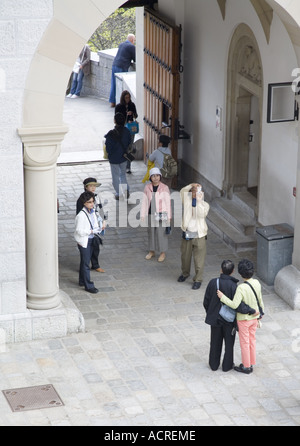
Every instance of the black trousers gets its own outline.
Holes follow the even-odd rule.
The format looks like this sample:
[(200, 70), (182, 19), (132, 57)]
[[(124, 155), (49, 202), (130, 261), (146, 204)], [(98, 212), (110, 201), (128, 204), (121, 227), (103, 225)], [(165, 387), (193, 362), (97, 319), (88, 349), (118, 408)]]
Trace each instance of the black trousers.
[(98, 243), (94, 242), (92, 244), (91, 262), (91, 269), (95, 269), (100, 268), (99, 259), (100, 250), (100, 246)]
[(234, 360), (234, 354), (235, 332), (232, 335), (233, 324), (223, 324), (219, 323), (221, 324), (217, 326), (211, 326), (210, 352), (209, 355), (209, 364), (212, 370), (216, 371), (219, 367), (221, 361), (221, 357), (223, 344), (224, 341), (225, 346), (225, 350), (223, 359), (222, 364), (222, 370), (225, 372), (230, 370), (233, 368)]

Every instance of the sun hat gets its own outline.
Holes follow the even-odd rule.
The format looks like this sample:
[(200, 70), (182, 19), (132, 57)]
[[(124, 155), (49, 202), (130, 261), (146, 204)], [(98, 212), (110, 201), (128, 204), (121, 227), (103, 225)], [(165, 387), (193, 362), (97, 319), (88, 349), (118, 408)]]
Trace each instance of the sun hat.
[(150, 168), (149, 177), (150, 179), (152, 175), (158, 175), (162, 176), (160, 169), (156, 167), (155, 167), (151, 169)]
[(97, 182), (96, 178), (88, 177), (90, 178), (86, 178), (83, 182), (83, 184), (85, 187), (89, 185), (96, 185), (94, 186), (98, 187), (102, 184)]

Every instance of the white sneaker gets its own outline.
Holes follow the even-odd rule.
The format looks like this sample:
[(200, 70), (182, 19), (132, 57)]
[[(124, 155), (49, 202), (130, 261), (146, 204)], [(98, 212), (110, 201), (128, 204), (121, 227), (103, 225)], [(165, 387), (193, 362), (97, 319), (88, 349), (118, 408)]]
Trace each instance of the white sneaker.
[(65, 97), (70, 98), (72, 97), (72, 96), (71, 92), (70, 94), (69, 94)]
[(70, 96), (74, 99), (77, 98), (79, 98), (79, 96), (74, 94), (75, 95)]

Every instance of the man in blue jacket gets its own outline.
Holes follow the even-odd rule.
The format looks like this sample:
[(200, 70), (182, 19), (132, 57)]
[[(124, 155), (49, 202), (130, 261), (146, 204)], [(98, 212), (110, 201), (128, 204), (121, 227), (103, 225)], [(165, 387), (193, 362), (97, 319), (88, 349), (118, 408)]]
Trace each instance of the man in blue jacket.
[(112, 67), (111, 86), (109, 101), (114, 108), (116, 104), (116, 86), (115, 73), (122, 72), (127, 72), (130, 66), (132, 61), (135, 62), (136, 58), (135, 37), (132, 33), (127, 36), (127, 40), (119, 45), (118, 51), (114, 59)]
[(127, 191), (127, 198), (129, 198), (129, 187), (126, 176), (126, 167), (127, 161), (126, 154), (128, 151), (129, 146), (131, 142), (131, 135), (129, 130), (125, 127), (125, 116), (121, 113), (116, 113), (114, 118), (115, 124), (115, 128), (111, 130), (105, 135), (106, 141), (105, 143), (111, 170), (113, 186), (115, 190), (115, 199), (118, 200), (123, 186)]

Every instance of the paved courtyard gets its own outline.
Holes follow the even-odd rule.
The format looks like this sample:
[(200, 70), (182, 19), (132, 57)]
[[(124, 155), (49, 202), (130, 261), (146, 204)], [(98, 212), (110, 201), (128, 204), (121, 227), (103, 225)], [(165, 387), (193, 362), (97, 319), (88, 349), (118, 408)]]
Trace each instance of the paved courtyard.
[[(262, 328), (257, 333), (258, 362), (252, 375), (245, 375), (232, 371), (225, 373), (220, 370), (212, 372), (208, 366), (210, 328), (204, 323), (205, 313), (202, 305), (205, 288), (210, 279), (219, 274), (221, 260), (228, 257), (236, 263), (244, 256), (250, 258), (256, 263), (256, 252), (235, 253), (209, 231), (204, 281), (199, 291), (192, 290), (191, 278), (184, 283), (176, 282), (180, 272), (180, 229), (174, 228), (169, 240), (169, 248), (165, 262), (160, 264), (156, 258), (148, 262), (144, 258), (147, 252), (147, 234), (145, 228), (117, 227), (110, 226), (106, 232), (99, 262), (105, 273), (91, 273), (100, 294), (91, 295), (78, 286), (79, 254), (73, 237), (76, 200), (82, 191), (82, 180), (89, 176), (95, 176), (102, 184), (99, 191), (108, 196), (112, 189), (109, 163), (100, 160), (84, 164), (59, 165), (57, 178), (60, 209), (58, 216), (59, 250), (59, 274), (60, 288), (68, 294), (84, 316), (86, 330), (63, 338), (8, 345), (0, 354), (0, 390), (48, 384), (53, 384), (65, 406), (14, 413), (0, 392), (0, 425), (17, 426), (204, 426), (300, 426), (300, 312), (294, 311), (275, 294), (273, 288), (263, 285), (265, 315)], [(140, 161), (132, 164), (132, 175), (128, 176), (132, 192), (143, 190), (142, 179), (145, 173), (145, 165)], [(109, 218), (114, 215), (115, 207), (124, 205), (109, 199), (107, 206)], [(241, 363), (238, 336), (235, 346), (235, 364)], [(136, 203), (128, 204), (128, 213), (135, 211)]]

